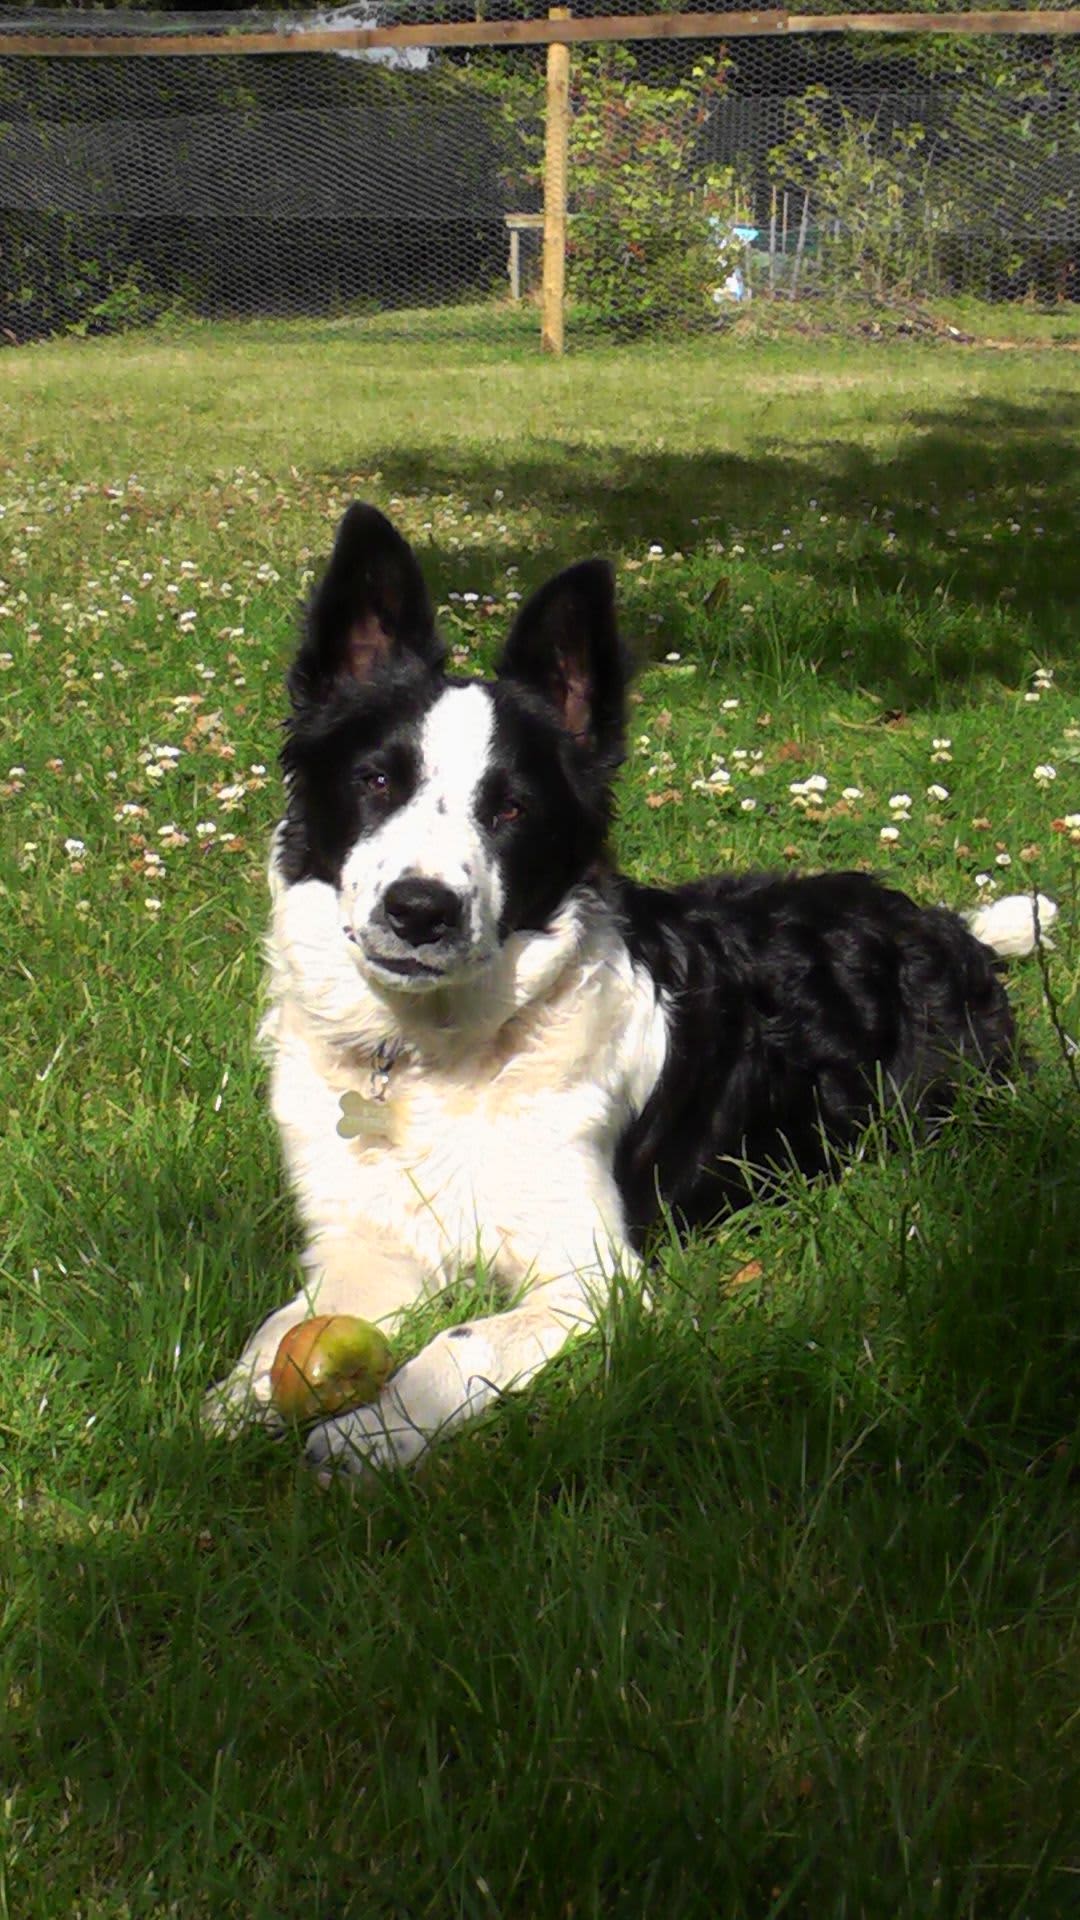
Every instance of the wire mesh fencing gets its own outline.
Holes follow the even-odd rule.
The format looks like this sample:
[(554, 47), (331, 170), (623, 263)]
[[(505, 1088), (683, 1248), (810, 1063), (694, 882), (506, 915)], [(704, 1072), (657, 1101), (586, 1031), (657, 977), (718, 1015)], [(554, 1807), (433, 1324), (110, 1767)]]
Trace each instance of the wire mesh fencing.
[[(398, 45), (309, 52), (319, 33), (342, 24), (446, 27), (470, 8), (374, 2), (353, 13), (229, 16), (232, 27), (275, 30), (281, 51), (240, 54), (221, 33), (222, 16), (0, 11), (0, 338), (13, 342), (68, 331), (91, 333), (153, 323), (165, 316), (378, 316), (382, 332), (430, 329), (537, 339), (543, 219), (546, 49), (541, 45)], [(727, 34), (721, 10), (708, 38), (612, 38), (571, 48), (567, 146), (566, 338), (723, 325), (754, 302), (924, 302), (945, 296), (1070, 302), (1080, 297), (1080, 37), (1046, 35)], [(133, 32), (191, 36), (218, 29), (215, 51), (149, 54), (132, 50)], [(93, 58), (67, 57), (72, 32), (96, 39)], [(506, 16), (542, 19), (545, 10), (517, 0)], [(619, 0), (603, 30), (619, 34)], [(45, 51), (19, 52), (32, 32)]]

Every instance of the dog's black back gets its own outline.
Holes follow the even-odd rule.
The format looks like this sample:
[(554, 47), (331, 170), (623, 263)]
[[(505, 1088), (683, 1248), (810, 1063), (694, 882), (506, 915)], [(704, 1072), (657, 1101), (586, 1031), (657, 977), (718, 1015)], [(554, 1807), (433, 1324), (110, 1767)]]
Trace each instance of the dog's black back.
[(895, 1098), (923, 1118), (941, 1114), (967, 1064), (995, 1076), (1007, 1072), (1014, 1057), (1014, 1022), (993, 954), (948, 910), (918, 908), (908, 897), (858, 872), (811, 876), (718, 876), (666, 892), (613, 879), (612, 893), (627, 945), (657, 983), (666, 1001), (669, 1045), (663, 1073), (645, 1109), (620, 1142), (615, 1168), (631, 1226), (637, 1234), (655, 1217), (660, 1199), (688, 1224), (703, 1224), (761, 1190), (747, 1168), (823, 1171), (837, 1149), (851, 1145), (881, 1100)]

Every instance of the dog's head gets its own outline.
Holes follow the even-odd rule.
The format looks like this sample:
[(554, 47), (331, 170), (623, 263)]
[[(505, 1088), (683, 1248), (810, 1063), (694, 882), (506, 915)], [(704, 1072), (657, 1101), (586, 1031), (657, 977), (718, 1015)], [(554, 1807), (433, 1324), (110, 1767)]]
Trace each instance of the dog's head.
[(279, 857), (285, 883), (314, 878), (334, 886), (341, 901), (343, 930), (367, 979), (383, 988), (420, 992), (473, 977), (514, 933), (545, 929), (565, 899), (603, 858), (611, 810), (611, 782), (622, 759), (627, 658), (616, 631), (612, 572), (602, 561), (586, 561), (555, 576), (524, 605), (512, 629), (492, 683), (447, 677), (429, 595), (411, 547), (377, 509), (357, 504), (343, 518), (329, 566), (311, 601), (302, 644), (290, 676), (291, 710), (283, 759), (290, 797)]

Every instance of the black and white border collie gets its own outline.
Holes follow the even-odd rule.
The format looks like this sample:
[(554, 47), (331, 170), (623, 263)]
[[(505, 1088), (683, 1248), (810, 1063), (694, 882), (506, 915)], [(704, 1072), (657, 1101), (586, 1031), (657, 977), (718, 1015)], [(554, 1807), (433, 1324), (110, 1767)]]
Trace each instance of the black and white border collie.
[[(507, 1309), (443, 1331), (397, 1371), (375, 1403), (315, 1426), (306, 1453), (321, 1474), (414, 1463), (431, 1443), (529, 1379), (602, 1311), (614, 1278), (637, 1273), (643, 1237), (663, 1207), (689, 1226), (714, 1221), (788, 1165), (816, 1174), (855, 1139), (886, 1088), (913, 1110), (942, 1111), (959, 1071), (1006, 1076), (1014, 1060), (1014, 1024), (991, 949), (949, 910), (925, 909), (858, 872), (802, 878), (723, 874), (664, 892), (620, 876), (608, 856), (613, 781), (623, 756), (628, 659), (616, 628), (611, 570), (590, 560), (553, 577), (519, 612), (492, 684), (447, 676), (430, 600), (411, 547), (375, 508), (355, 504), (345, 516), (290, 676), (291, 709), (283, 758), (289, 801), (272, 850), (271, 1006), (265, 1030), (272, 1063), (272, 1103), (306, 1235), (303, 1291), (262, 1325), (207, 1405), (212, 1426), (252, 1417), (271, 1423), (268, 1372), (284, 1332), (311, 1313), (353, 1312), (392, 1331), (413, 1304), (479, 1265), (507, 1288)], [(1031, 948), (1032, 902), (1001, 903), (986, 939)]]

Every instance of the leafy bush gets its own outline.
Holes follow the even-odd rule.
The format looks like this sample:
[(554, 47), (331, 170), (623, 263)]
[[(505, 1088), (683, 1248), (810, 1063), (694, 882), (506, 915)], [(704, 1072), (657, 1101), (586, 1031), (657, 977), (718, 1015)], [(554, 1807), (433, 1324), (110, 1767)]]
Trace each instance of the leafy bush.
[(731, 245), (723, 237), (734, 212), (732, 171), (708, 168), (698, 160), (702, 132), (714, 104), (725, 87), (728, 61), (720, 55), (698, 63), (684, 83), (656, 86), (641, 81), (634, 58), (622, 47), (578, 55), (572, 76), (568, 172), (572, 214), (568, 243), (568, 295), (583, 317), (624, 336), (660, 326), (687, 329), (703, 324), (715, 310), (711, 295), (731, 269)]
[(809, 197), (817, 249), (816, 265), (819, 282), (830, 287), (857, 288), (877, 299), (891, 293), (926, 290), (933, 279), (935, 241), (939, 222), (931, 190), (932, 176), (926, 129), (920, 125), (882, 127), (877, 117), (865, 117), (834, 98), (824, 85), (813, 85), (794, 103), (787, 138), (769, 152), (770, 167), (783, 181)]
[(942, 36), (943, 45), (915, 47), (912, 56), (934, 84), (947, 88), (949, 109), (940, 129), (935, 162), (949, 206), (949, 233), (939, 253), (948, 289), (999, 298), (1075, 299), (1079, 290), (1076, 237), (1080, 211), (1080, 47), (1067, 39), (1055, 46), (1052, 59), (1039, 41), (1006, 44), (960, 36)]
[(41, 215), (14, 210), (0, 210), (0, 337), (9, 343), (65, 332), (81, 335), (121, 332), (195, 309), (197, 289), (163, 254), (163, 248), (137, 233), (133, 223), (120, 219), (86, 219), (67, 213)]

